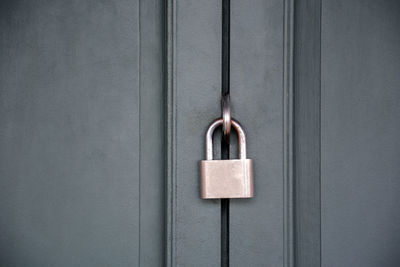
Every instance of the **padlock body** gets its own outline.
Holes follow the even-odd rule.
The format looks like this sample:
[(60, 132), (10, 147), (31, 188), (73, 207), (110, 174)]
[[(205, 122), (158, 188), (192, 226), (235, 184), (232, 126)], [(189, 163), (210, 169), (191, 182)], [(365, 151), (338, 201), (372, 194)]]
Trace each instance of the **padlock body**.
[(249, 198), (253, 197), (253, 176), (252, 159), (235, 159), (233, 160), (203, 160), (200, 162), (201, 176), (201, 198), (206, 199), (233, 198)]

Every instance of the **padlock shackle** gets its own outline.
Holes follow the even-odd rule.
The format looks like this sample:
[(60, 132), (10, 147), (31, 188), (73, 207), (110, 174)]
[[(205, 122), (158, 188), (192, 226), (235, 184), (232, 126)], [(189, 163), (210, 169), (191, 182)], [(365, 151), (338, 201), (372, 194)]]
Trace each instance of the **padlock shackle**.
[[(218, 118), (211, 123), (207, 131), (206, 136), (206, 160), (212, 160), (213, 158), (213, 134), (216, 128), (222, 125), (223, 124), (223, 120), (222, 118)], [(236, 131), (238, 136), (238, 143), (239, 159), (246, 159), (246, 140), (245, 133), (242, 127), (236, 120), (232, 119), (231, 122), (233, 127)]]

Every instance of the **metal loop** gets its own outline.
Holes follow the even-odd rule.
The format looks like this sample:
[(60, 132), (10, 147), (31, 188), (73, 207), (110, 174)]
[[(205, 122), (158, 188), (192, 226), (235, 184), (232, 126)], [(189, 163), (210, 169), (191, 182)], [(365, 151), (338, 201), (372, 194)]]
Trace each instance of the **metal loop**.
[(222, 126), (223, 137), (225, 140), (229, 140), (229, 138), (231, 130), (232, 121), (230, 107), (230, 98), (229, 94), (224, 94), (226, 95), (223, 95), (221, 100), (222, 114), (223, 123)]
[[(212, 160), (213, 158), (213, 134), (215, 129), (220, 126), (223, 125), (223, 120), (222, 118), (218, 118), (211, 123), (207, 131), (206, 136), (206, 159), (208, 160)], [(232, 119), (231, 122), (234, 128), (237, 132), (238, 138), (238, 145), (239, 159), (246, 159), (246, 138), (244, 130), (240, 124), (236, 120)]]

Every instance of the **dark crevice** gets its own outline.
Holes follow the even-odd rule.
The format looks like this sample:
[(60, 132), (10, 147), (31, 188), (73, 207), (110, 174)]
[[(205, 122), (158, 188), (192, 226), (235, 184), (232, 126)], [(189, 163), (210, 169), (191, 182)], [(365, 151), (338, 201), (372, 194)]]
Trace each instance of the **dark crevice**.
[[(221, 93), (222, 97), (230, 94), (230, 0), (222, 0), (222, 48), (221, 85)], [(221, 199), (221, 267), (229, 267), (229, 199)], [(228, 138), (222, 138), (221, 145), (221, 159), (229, 159), (229, 135)]]

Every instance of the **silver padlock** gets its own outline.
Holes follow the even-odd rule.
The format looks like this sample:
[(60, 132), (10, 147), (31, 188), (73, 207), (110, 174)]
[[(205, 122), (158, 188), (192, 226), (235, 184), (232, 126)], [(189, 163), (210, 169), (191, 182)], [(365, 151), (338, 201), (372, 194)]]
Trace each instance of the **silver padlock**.
[(232, 126), (237, 131), (238, 137), (238, 141), (239, 159), (219, 160), (213, 160), (213, 134), (215, 129), (223, 123), (223, 119), (221, 118), (212, 122), (207, 131), (206, 136), (206, 160), (202, 160), (200, 163), (201, 175), (201, 198), (206, 199), (233, 198), (249, 198), (253, 197), (253, 175), (252, 160), (246, 158), (246, 139), (244, 131), (238, 122), (232, 119)]

